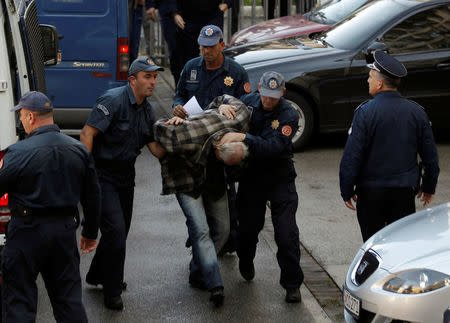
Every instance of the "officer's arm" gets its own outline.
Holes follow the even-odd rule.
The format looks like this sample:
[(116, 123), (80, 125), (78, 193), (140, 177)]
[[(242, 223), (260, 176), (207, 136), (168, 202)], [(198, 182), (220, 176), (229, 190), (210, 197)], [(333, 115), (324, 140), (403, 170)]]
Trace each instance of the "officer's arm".
[(163, 158), (165, 156), (166, 152), (166, 150), (162, 147), (160, 143), (156, 141), (155, 141), (147, 144), (147, 146), (153, 155), (159, 159)]
[[(173, 105), (174, 109), (174, 115), (179, 117), (184, 118), (188, 115), (187, 114), (183, 107), (183, 106), (188, 100), (187, 95), (188, 97), (188, 93), (185, 84), (186, 86), (185, 74), (186, 76), (186, 70), (184, 67), (183, 70), (180, 76), (180, 79), (177, 85), (176, 92), (174, 97), (174, 101)], [(180, 112), (184, 112), (183, 111), (185, 112), (180, 115)]]
[(425, 114), (426, 113), (422, 113), (425, 115), (423, 118), (422, 133), (422, 141), (419, 145), (418, 153), (422, 161), (424, 171), (422, 180), (421, 191), (428, 194), (434, 194), (437, 183), (438, 177), (440, 170), (439, 165), (438, 154), (433, 135), (431, 125), (428, 119)]
[(341, 159), (339, 176), (340, 182), (340, 187), (341, 195), (344, 201), (348, 202), (355, 194), (354, 188), (359, 174), (363, 164), (365, 154), (367, 139), (367, 128), (364, 122), (364, 113), (360, 107), (355, 113), (352, 123), (342, 159)]
[(92, 155), (86, 152), (86, 171), (83, 180), (83, 186), (81, 192), (80, 201), (83, 209), (84, 221), (82, 232), (82, 236), (88, 239), (92, 240), (97, 238), (100, 218), (101, 206), (101, 194), (100, 187), (92, 156)]
[(4, 151), (0, 151), (0, 197), (1, 197), (10, 190), (10, 186), (14, 181), (17, 175), (19, 165), (24, 165), (24, 163), (19, 156), (10, 151), (4, 154)]
[(88, 150), (88, 151), (92, 152), (93, 144), (93, 139), (100, 131), (100, 130), (94, 127), (87, 125), (85, 125), (82, 130), (80, 134), (80, 141), (85, 145)]

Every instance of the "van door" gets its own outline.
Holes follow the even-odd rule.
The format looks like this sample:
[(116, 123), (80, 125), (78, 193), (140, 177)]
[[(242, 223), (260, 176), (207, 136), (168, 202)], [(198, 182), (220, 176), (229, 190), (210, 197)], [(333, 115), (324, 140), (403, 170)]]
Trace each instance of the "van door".
[(98, 96), (108, 89), (126, 84), (126, 76), (118, 80), (118, 66), (120, 62), (118, 58), (121, 43), (125, 41), (128, 54), (128, 38), (127, 1), (113, 0), (38, 0), (38, 12), (40, 23), (54, 25), (58, 30), (58, 34), (63, 37), (59, 43), (61, 54), (60, 64), (46, 68), (47, 93), (55, 108), (55, 121), (64, 128), (81, 128)]

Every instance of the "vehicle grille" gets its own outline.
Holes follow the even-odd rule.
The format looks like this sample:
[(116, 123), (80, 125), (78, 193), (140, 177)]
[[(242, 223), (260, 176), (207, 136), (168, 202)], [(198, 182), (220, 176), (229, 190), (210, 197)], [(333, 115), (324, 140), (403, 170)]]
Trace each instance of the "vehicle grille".
[(355, 277), (354, 279), (357, 285), (360, 285), (366, 281), (370, 275), (372, 275), (378, 267), (379, 265), (379, 258), (377, 254), (372, 250), (367, 250), (369, 251), (366, 251), (359, 264), (355, 272)]

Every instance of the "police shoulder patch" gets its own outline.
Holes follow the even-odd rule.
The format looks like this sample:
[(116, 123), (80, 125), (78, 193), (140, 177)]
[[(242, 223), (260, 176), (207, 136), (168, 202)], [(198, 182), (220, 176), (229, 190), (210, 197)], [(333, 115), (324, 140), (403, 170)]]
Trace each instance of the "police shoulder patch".
[(288, 125), (284, 125), (286, 126), (283, 126), (281, 130), (282, 134), (286, 136), (290, 136), (292, 133), (292, 127)]
[(246, 82), (244, 85), (244, 90), (246, 93), (250, 93), (251, 91), (251, 86), (249, 82)]
[(110, 114), (109, 110), (103, 105), (102, 104), (98, 104), (97, 107), (99, 109), (107, 116)]

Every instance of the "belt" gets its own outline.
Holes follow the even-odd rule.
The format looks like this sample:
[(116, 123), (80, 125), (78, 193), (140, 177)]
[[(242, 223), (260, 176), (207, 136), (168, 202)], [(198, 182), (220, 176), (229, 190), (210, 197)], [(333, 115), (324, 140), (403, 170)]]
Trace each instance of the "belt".
[(103, 169), (107, 171), (114, 172), (124, 173), (132, 171), (134, 169), (134, 165), (135, 161), (134, 160), (128, 161), (122, 161), (98, 159), (96, 161), (95, 159), (95, 164), (96, 168), (98, 168)]
[(63, 216), (71, 217), (78, 217), (78, 211), (77, 207), (68, 207), (46, 208), (30, 208), (18, 205), (15, 209), (11, 211), (11, 217), (19, 219), (30, 220), (34, 217), (45, 218), (65, 217)]

